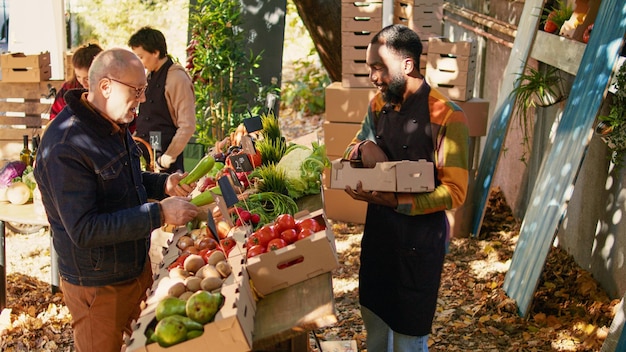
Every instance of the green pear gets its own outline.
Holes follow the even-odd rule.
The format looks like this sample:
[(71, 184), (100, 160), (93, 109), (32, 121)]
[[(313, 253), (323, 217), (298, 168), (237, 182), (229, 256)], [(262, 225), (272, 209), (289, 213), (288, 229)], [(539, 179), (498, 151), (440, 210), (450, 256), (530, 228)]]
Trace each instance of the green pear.
[(190, 330), (192, 331), (188, 331), (187, 336), (187, 340), (189, 340), (198, 337), (202, 335), (204, 331), (200, 330)]
[(186, 300), (186, 315), (197, 322), (204, 324), (211, 322), (223, 303), (223, 297), (221, 293), (213, 293), (202, 290), (196, 292)]
[(185, 326), (188, 331), (188, 332), (195, 331), (203, 331), (204, 329), (204, 325), (186, 316), (177, 315), (173, 315), (171, 316), (181, 321)]
[(155, 332), (154, 334), (158, 343), (161, 347), (168, 347), (184, 341), (186, 341), (188, 332), (183, 322), (175, 316), (167, 316), (158, 322), (155, 328)]
[(177, 315), (185, 315), (185, 307), (186, 301), (175, 297), (170, 296), (163, 299), (158, 303), (155, 309), (155, 314), (158, 321), (159, 321), (168, 316)]

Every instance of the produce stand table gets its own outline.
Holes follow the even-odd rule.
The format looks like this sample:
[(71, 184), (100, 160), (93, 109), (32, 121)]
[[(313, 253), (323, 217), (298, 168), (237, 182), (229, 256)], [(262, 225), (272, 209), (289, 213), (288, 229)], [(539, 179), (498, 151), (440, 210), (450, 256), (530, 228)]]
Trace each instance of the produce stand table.
[[(16, 205), (4, 202), (0, 202), (0, 311), (6, 307), (6, 255), (5, 240), (6, 232), (5, 223), (10, 222), (31, 225), (49, 226), (46, 215), (35, 211), (34, 203), (29, 203), (22, 205)], [(56, 263), (56, 254), (52, 246), (52, 239), (51, 241), (51, 281), (52, 291), (56, 292), (59, 286), (58, 269)]]
[[(309, 343), (307, 332), (316, 329), (335, 324), (337, 321), (332, 283), (332, 273), (328, 272), (311, 278), (267, 295), (258, 301), (255, 322), (253, 344), (253, 351), (272, 351), (279, 343), (287, 341), (291, 346), (281, 346), (281, 350), (300, 351), (307, 351)], [(323, 207), (323, 200), (321, 194), (306, 196), (296, 201), (300, 210), (314, 211)]]
[(257, 310), (255, 318), (253, 345), (253, 351), (270, 351), (279, 343), (290, 339), (291, 351), (307, 351), (309, 342), (307, 331), (335, 324), (337, 320), (334, 304), (331, 273), (325, 273), (267, 295), (257, 302)]

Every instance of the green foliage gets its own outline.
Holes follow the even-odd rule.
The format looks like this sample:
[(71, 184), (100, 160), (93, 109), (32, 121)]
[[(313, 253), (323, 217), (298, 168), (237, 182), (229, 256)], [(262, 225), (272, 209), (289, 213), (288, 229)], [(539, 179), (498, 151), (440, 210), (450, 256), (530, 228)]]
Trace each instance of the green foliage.
[(248, 100), (260, 91), (260, 81), (254, 70), (259, 67), (261, 57), (246, 49), (247, 35), (241, 27), (242, 21), (242, 10), (240, 2), (236, 0), (199, 0), (190, 17), (191, 40), (188, 50), (188, 69), (193, 78), (196, 97), (197, 141), (208, 146), (225, 137), (241, 123), (242, 119), (250, 114)]
[(135, 0), (121, 0), (113, 2), (102, 0), (67, 0), (67, 8), (76, 29), (72, 33), (70, 47), (76, 47), (88, 42), (98, 42), (103, 48), (118, 47), (127, 48), (127, 42), (131, 35), (141, 27), (149, 25), (163, 32), (168, 42), (168, 52), (176, 59), (183, 62), (187, 40), (187, 21), (189, 6), (189, 0), (163, 0), (157, 1)]
[(601, 121), (596, 128), (596, 133), (598, 133), (606, 143), (611, 153), (610, 154), (611, 161), (619, 168), (623, 167), (624, 157), (626, 150), (626, 64), (622, 64), (615, 76), (614, 87), (614, 93), (611, 97), (611, 101), (610, 110), (608, 115), (600, 116), (597, 118)]
[(567, 20), (569, 20), (573, 13), (573, 8), (562, 0), (558, 0), (555, 5), (550, 8), (544, 8), (542, 18), (544, 25), (547, 20), (553, 21), (559, 30)]
[(291, 108), (292, 110), (300, 112), (307, 116), (319, 114), (323, 113), (325, 109), (325, 88), (331, 83), (325, 69), (321, 68), (314, 62), (307, 59), (302, 59), (294, 62), (294, 79), (284, 82), (282, 92), (282, 104), (286, 107)]
[(286, 152), (287, 146), (285, 139), (282, 135), (278, 119), (272, 112), (261, 116), (263, 127), (261, 133), (262, 138), (256, 141), (256, 147), (262, 156), (262, 164), (265, 166), (278, 163)]
[[(510, 94), (515, 94), (515, 102), (514, 111), (519, 119), (519, 123), (523, 138), (524, 154), (529, 151), (530, 147), (531, 119), (534, 115), (530, 116), (531, 108), (546, 107), (557, 103), (565, 99), (563, 83), (563, 79), (560, 72), (557, 68), (550, 66), (543, 71), (537, 70), (530, 66), (526, 66), (525, 71), (519, 74), (516, 80), (516, 86)], [(525, 163), (525, 154), (522, 159)]]
[(293, 0), (287, 0), (287, 6), (285, 40), (285, 48), (292, 48), (285, 53), (283, 64), (287, 69), (283, 77), (281, 107), (305, 115), (312, 115), (324, 113), (325, 108), (324, 94), (326, 86), (330, 85), (330, 80), (326, 71), (321, 64), (313, 42), (299, 15)]

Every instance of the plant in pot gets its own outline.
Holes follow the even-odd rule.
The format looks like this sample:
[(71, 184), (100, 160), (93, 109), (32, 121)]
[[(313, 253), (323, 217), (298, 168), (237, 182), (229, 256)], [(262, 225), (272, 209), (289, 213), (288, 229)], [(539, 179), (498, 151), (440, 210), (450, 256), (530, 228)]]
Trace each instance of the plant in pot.
[(535, 114), (531, 115), (531, 108), (546, 107), (559, 103), (567, 97), (565, 93), (561, 71), (555, 67), (547, 66), (545, 70), (536, 69), (526, 64), (525, 71), (519, 74), (515, 81), (515, 86), (511, 93), (515, 95), (514, 106), (514, 113), (518, 118), (523, 137), (524, 153), (521, 160), (525, 162), (525, 156), (530, 148), (529, 144), (530, 138), (530, 120)]
[(542, 17), (543, 23), (543, 30), (546, 32), (556, 34), (558, 35), (560, 30), (564, 23), (570, 19), (574, 11), (566, 2), (561, 1), (557, 1), (555, 5), (554, 5), (549, 8), (548, 7), (544, 8), (544, 13)]
[(611, 90), (613, 93), (611, 100), (609, 114), (598, 117), (599, 121), (595, 129), (595, 133), (600, 136), (609, 148), (611, 161), (619, 167), (623, 164), (623, 160), (626, 152), (626, 64), (622, 64), (614, 78), (614, 83)]

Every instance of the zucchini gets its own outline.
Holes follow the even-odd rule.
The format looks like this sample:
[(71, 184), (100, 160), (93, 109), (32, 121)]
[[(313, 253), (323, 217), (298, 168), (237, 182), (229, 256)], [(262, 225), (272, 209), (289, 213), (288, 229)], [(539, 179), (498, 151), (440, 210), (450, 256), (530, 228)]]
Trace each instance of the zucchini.
[(190, 184), (198, 180), (209, 172), (214, 167), (215, 163), (215, 159), (211, 154), (207, 154), (200, 160), (187, 176), (180, 180), (179, 184)]
[(216, 194), (221, 195), (221, 189), (218, 185), (208, 189), (191, 199), (190, 202), (191, 203), (197, 206), (201, 206), (209, 204), (215, 201), (214, 200), (213, 194)]

